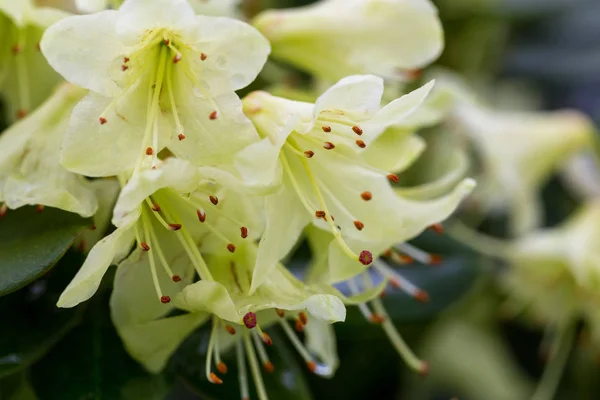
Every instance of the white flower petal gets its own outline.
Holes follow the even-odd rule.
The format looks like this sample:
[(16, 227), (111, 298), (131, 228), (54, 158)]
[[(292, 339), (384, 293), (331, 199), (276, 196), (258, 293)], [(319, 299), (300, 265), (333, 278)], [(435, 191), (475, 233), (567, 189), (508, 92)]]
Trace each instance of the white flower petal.
[(63, 76), (68, 81), (106, 96), (116, 96), (120, 91), (115, 78), (110, 72), (114, 70), (114, 63), (123, 57), (126, 49), (121, 42), (115, 31), (115, 26), (117, 11), (108, 10), (95, 14), (69, 17), (61, 20), (47, 29), (40, 44), (41, 50), (51, 66)]
[(253, 272), (250, 293), (254, 293), (259, 286), (267, 279), (280, 260), (285, 257), (297, 242), (301, 234), (303, 229), (310, 221), (310, 217), (298, 199), (296, 193), (288, 188), (284, 188), (278, 193), (270, 195), (265, 198), (265, 208), (267, 211), (267, 216), (266, 227), (259, 244), (258, 254), (256, 260), (256, 266)]
[[(202, 67), (202, 74), (208, 82), (213, 78), (227, 77), (230, 85), (229, 90), (237, 90), (245, 87), (255, 80), (265, 63), (270, 52), (269, 42), (253, 27), (241, 21), (228, 18), (217, 17), (197, 16), (198, 29), (193, 37), (187, 39), (196, 50), (205, 54), (207, 58), (203, 61), (196, 60), (196, 67)], [(213, 95), (222, 94), (213, 91)]]
[(116, 32), (125, 45), (134, 45), (149, 29), (156, 28), (161, 28), (177, 32), (182, 32), (189, 35), (196, 27), (196, 16), (194, 11), (187, 0), (128, 0), (119, 8), (116, 20), (114, 21)]
[(57, 303), (58, 307), (68, 308), (73, 307), (91, 298), (98, 288), (104, 275), (113, 262), (119, 261), (117, 258), (119, 252), (127, 243), (130, 247), (134, 237), (133, 228), (130, 226), (117, 229), (112, 233), (96, 244), (89, 254), (84, 263), (74, 278), (63, 292), (60, 297)]
[(346, 114), (350, 114), (352, 118), (360, 120), (362, 118), (370, 116), (378, 111), (383, 93), (383, 79), (372, 75), (355, 75), (344, 78), (331, 87), (317, 99), (314, 110), (314, 115), (316, 119), (320, 113), (329, 110), (342, 110)]

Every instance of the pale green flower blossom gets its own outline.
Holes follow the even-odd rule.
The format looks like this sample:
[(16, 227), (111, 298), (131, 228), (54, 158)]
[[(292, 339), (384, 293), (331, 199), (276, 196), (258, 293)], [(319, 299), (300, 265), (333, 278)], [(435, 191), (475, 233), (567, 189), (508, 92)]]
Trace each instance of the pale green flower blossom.
[[(111, 265), (120, 263), (130, 251), (134, 241), (140, 249), (149, 253), (150, 267), (149, 273), (153, 279), (155, 292), (153, 296), (165, 304), (170, 302), (170, 296), (165, 295), (158, 278), (162, 274), (177, 283), (183, 278), (174, 271), (165, 255), (174, 249), (191, 265), (203, 280), (212, 281), (213, 277), (206, 265), (201, 252), (233, 252), (245, 241), (256, 239), (260, 233), (260, 222), (237, 199), (237, 195), (223, 196), (224, 189), (214, 183), (214, 168), (200, 169), (183, 160), (171, 158), (158, 164), (156, 169), (145, 168), (131, 178), (127, 183), (122, 182), (123, 187), (113, 211), (112, 223), (116, 226), (116, 230), (97, 243), (92, 249), (77, 275), (65, 290), (58, 301), (59, 307), (72, 307), (90, 298), (96, 291), (104, 274)], [(203, 246), (199, 249), (196, 242), (203, 237)], [(239, 219), (247, 220), (249, 224), (242, 224)]]
[[(379, 104), (383, 89), (382, 79), (371, 76), (354, 76), (343, 79), (322, 95), (315, 104), (297, 102), (275, 97), (263, 92), (256, 92), (244, 99), (245, 109), (263, 139), (237, 154), (235, 162), (245, 181), (251, 185), (266, 185), (281, 181), (282, 186), (279, 191), (265, 197), (265, 209), (268, 210), (265, 233), (261, 239), (257, 264), (252, 281), (251, 292), (259, 286), (279, 259), (283, 258), (295, 244), (305, 227), (311, 223), (333, 233), (336, 240), (330, 247), (333, 261), (341, 257), (355, 265), (349, 269), (352, 275), (370, 263), (369, 248), (360, 248), (361, 243), (401, 242), (416, 235), (424, 229), (447, 215), (445, 210), (438, 212), (428, 204), (400, 197), (394, 191), (390, 183), (399, 180), (396, 175), (369, 165), (363, 158), (363, 152), (390, 126), (401, 125), (419, 106), (431, 88), (431, 83), (381, 108)], [(380, 164), (398, 165), (397, 159), (403, 157), (402, 149), (382, 145), (378, 154)], [(414, 150), (408, 145), (408, 158), (414, 159)], [(469, 191), (470, 182), (463, 190)]]
[(537, 112), (505, 111), (490, 108), (480, 103), (470, 91), (454, 78), (443, 77), (439, 86), (453, 94), (455, 101), (450, 120), (456, 131), (471, 140), (481, 160), (481, 184), (474, 197), (485, 211), (508, 210), (512, 233), (523, 234), (541, 225), (542, 211), (539, 198), (539, 192), (552, 173), (572, 156), (583, 149), (590, 147), (594, 127), (588, 117), (575, 110), (541, 111)]
[(273, 47), (273, 56), (327, 80), (334, 81), (348, 75), (370, 73), (389, 78), (404, 78), (406, 72), (424, 67), (439, 56), (443, 47), (443, 33), (435, 6), (428, 0), (323, 0), (305, 7), (266, 11), (258, 15), (252, 23), (269, 39)]
[[(196, 13), (205, 15), (224, 16), (233, 16), (235, 13), (235, 7), (239, 4), (240, 0), (188, 0)], [(102, 11), (108, 8), (118, 9), (125, 0), (76, 0), (76, 5), (79, 11), (83, 13), (93, 13)]]
[[(146, 273), (148, 261), (146, 254), (138, 251), (122, 264), (115, 278), (115, 287), (111, 300), (112, 319), (130, 354), (152, 372), (157, 372), (163, 369), (168, 359), (180, 344), (194, 329), (211, 319), (212, 325), (205, 368), (208, 381), (219, 385), (225, 379), (215, 373), (223, 374), (228, 370), (221, 358), (221, 353), (235, 345), (236, 349), (242, 398), (248, 397), (247, 359), (259, 399), (267, 399), (261, 369), (271, 373), (275, 367), (268, 357), (268, 346), (273, 343), (264, 329), (275, 324), (280, 325), (296, 350), (305, 361), (310, 371), (320, 375), (330, 375), (335, 366), (335, 356), (331, 351), (334, 340), (328, 324), (345, 320), (345, 307), (335, 291), (316, 285), (306, 285), (295, 278), (280, 264), (254, 294), (249, 294), (251, 274), (255, 264), (256, 246), (249, 242), (233, 254), (207, 256), (206, 262), (215, 280), (210, 282), (203, 280), (179, 289), (163, 277), (162, 284), (173, 289), (174, 300), (170, 305), (188, 311), (187, 315), (167, 316), (170, 310), (159, 307), (147, 289), (153, 285)], [(287, 321), (294, 322), (296, 330), (305, 331), (309, 346), (304, 345)], [(141, 290), (133, 291), (129, 289), (133, 283)], [(179, 268), (185, 268), (185, 264), (179, 263)]]
[(54, 207), (73, 212), (89, 218), (95, 213), (98, 205), (95, 194), (89, 182), (83, 177), (65, 170), (59, 162), (60, 147), (63, 136), (72, 111), (79, 100), (86, 95), (86, 91), (71, 85), (66, 84), (59, 87), (55, 93), (32, 114), (8, 128), (0, 137), (0, 148), (2, 152), (0, 159), (0, 203), (4, 203), (6, 207), (13, 209), (28, 205), (40, 205)]
[(0, 0), (0, 35), (2, 39), (0, 45), (0, 94), (8, 111), (8, 120), (13, 121), (23, 117), (32, 111), (46, 99), (61, 78), (48, 64), (39, 49), (39, 42), (45, 29), (53, 23), (67, 16), (65, 12), (45, 7), (36, 7), (32, 0)]
[(156, 166), (159, 152), (166, 147), (175, 155), (201, 165), (228, 164), (236, 152), (257, 139), (256, 132), (242, 111), (241, 103), (234, 91), (246, 86), (255, 79), (269, 54), (269, 44), (254, 28), (240, 21), (221, 17), (197, 16), (186, 0), (128, 0), (117, 10), (110, 10), (88, 15), (66, 18), (47, 30), (41, 44), (42, 51), (52, 66), (68, 80), (92, 91), (75, 109), (63, 145), (61, 161), (69, 170), (90, 176), (108, 176), (139, 168), (145, 159), (151, 159)]

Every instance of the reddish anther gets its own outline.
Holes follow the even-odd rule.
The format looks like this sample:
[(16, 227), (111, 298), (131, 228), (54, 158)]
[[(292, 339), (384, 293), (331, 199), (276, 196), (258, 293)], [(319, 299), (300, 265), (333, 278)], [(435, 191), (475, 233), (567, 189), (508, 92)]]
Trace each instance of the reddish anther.
[(267, 333), (263, 332), (261, 336), (261, 340), (267, 345), (270, 346), (274, 343), (273, 342), (271, 338)]
[(153, 155), (154, 151), (153, 151), (152, 147), (147, 147), (145, 151), (145, 154), (149, 156)]
[(208, 56), (204, 53), (201, 53), (200, 56), (201, 61), (205, 61), (206, 60)]
[(354, 221), (354, 224), (357, 230), (362, 231), (360, 230), (364, 229), (364, 224), (360, 221)]
[(223, 382), (215, 373), (211, 372), (209, 375), (211, 383), (216, 384), (222, 384)]
[(218, 116), (218, 115), (217, 111), (214, 111), (210, 113), (209, 118), (211, 120), (216, 120)]
[(312, 158), (314, 156), (314, 152), (310, 150), (306, 150), (305, 152), (304, 150), (304, 154), (306, 158)]
[(303, 325), (307, 325), (308, 321), (308, 314), (307, 316), (306, 312), (302, 311), (303, 312), (299, 312), (298, 316)]
[(325, 142), (323, 146), (326, 150), (331, 150), (335, 148), (335, 145), (333, 143), (329, 142)]
[(424, 303), (428, 302), (429, 300), (429, 295), (426, 291), (420, 290), (418, 290), (418, 291), (414, 293), (414, 298), (418, 301)]
[(107, 123), (107, 119), (103, 117), (99, 117), (99, 121), (101, 125), (103, 125)]
[(170, 230), (175, 231), (181, 230), (182, 226), (181, 224), (170, 223), (172, 224), (168, 224)]
[(236, 334), (236, 329), (230, 325), (225, 325), (225, 328), (230, 335), (232, 335)]
[(183, 134), (179, 134), (178, 137), (179, 141), (182, 141), (186, 139), (186, 136)]
[(197, 215), (200, 222), (204, 223), (206, 220), (206, 216), (205, 212), (201, 210), (197, 210)]
[(246, 238), (248, 237), (248, 228), (246, 227), (242, 227), (240, 228), (241, 236), (241, 237), (245, 239)]
[(161, 303), (165, 304), (170, 303), (171, 299), (169, 296), (162, 296), (160, 299)]
[(280, 318), (282, 318), (286, 315), (285, 314), (284, 310), (277, 308), (275, 310), (277, 314)]
[(304, 325), (300, 319), (299, 318), (295, 320), (295, 329), (298, 333), (302, 333), (304, 330)]
[(44, 211), (45, 207), (44, 205), (40, 204), (39, 203), (36, 207), (36, 212), (38, 213), (42, 213)]
[(399, 177), (397, 175), (393, 174), (388, 174), (387, 176), (388, 180), (389, 180), (394, 183), (398, 183), (399, 181)]
[(227, 246), (228, 251), (231, 251), (229, 252), (234, 253), (236, 249), (236, 246), (234, 244), (230, 243)]
[(140, 245), (141, 249), (146, 252), (150, 250), (150, 246), (145, 242), (141, 242)]
[(319, 210), (318, 209), (315, 213), (315, 216), (318, 218), (325, 218), (326, 216), (326, 215), (325, 211)]
[(355, 133), (360, 136), (361, 135), (363, 134), (363, 130), (358, 126), (353, 126), (352, 129), (354, 132)]
[(172, 281), (175, 282), (179, 282), (183, 279), (178, 275), (173, 275), (172, 277)]
[(152, 207), (152, 211), (157, 212), (161, 211), (161, 207), (158, 204), (154, 203)]
[(273, 373), (275, 369), (275, 368), (272, 362), (268, 361), (266, 362), (265, 362), (263, 366), (264, 366), (265, 371), (269, 373)]
[(317, 364), (313, 361), (309, 361), (308, 363), (307, 361), (307, 367), (309, 371), (313, 373), (315, 372), (317, 368)]
[(365, 148), (366, 146), (365, 142), (361, 140), (356, 140), (356, 145), (361, 148)]
[(220, 373), (225, 374), (227, 374), (228, 370), (228, 368), (226, 364), (222, 362), (219, 362), (217, 365), (217, 369)]
[(385, 323), (386, 318), (378, 314), (372, 314), (370, 318), (370, 322), (376, 324), (382, 324), (384, 321)]
[(217, 205), (219, 200), (218, 197), (214, 196), (211, 195), (210, 197), (209, 195), (209, 199), (213, 205)]
[(365, 201), (370, 201), (372, 198), (373, 197), (371, 192), (367, 191), (361, 193), (361, 198)]
[(322, 126), (322, 130), (327, 133), (330, 133), (332, 130), (330, 126)]

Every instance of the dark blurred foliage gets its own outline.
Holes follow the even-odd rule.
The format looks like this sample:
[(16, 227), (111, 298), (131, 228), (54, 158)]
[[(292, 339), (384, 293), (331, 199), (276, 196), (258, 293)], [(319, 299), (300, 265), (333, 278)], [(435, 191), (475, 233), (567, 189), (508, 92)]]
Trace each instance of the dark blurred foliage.
[[(72, 310), (59, 310), (54, 307), (57, 297), (81, 264), (83, 256), (71, 249), (48, 273), (29, 285), (0, 299), (2, 321), (0, 333), (0, 400), (53, 399), (62, 400), (104, 399), (114, 400), (161, 399), (178, 400), (239, 398), (233, 367), (224, 386), (213, 386), (205, 380), (203, 370), (204, 360), (195, 353), (205, 344), (206, 327), (194, 333), (180, 348), (163, 375), (151, 376), (128, 356), (110, 322), (107, 303), (112, 279), (108, 273), (99, 293), (90, 301)], [(569, 107), (583, 110), (600, 122), (600, 0), (437, 0), (446, 33), (446, 50), (438, 63), (463, 73), (468, 79), (494, 81), (508, 78), (533, 87), (540, 93), (544, 108), (551, 109)], [(341, 365), (334, 379), (326, 380), (310, 375), (278, 329), (269, 330), (276, 344), (271, 352), (277, 368), (276, 374), (264, 377), (273, 399), (406, 399), (415, 381), (426, 380), (409, 372), (378, 327), (364, 323), (356, 308), (349, 308), (347, 323), (335, 325)], [(471, 293), (474, 282), (483, 280), (489, 298), (501, 298), (494, 285), (482, 277), (498, 267), (445, 236), (427, 232), (414, 242), (424, 249), (444, 255), (444, 264), (435, 267), (419, 265), (403, 270), (407, 277), (430, 293), (432, 302), (423, 305), (404, 295), (392, 292), (386, 297), (386, 306), (396, 325), (412, 347), (417, 348), (443, 311), (455, 312), (477, 300)], [(533, 381), (541, 375), (544, 365), (538, 351), (542, 330), (531, 326), (525, 327), (517, 321), (500, 320), (494, 307), (487, 317), (498, 329), (500, 342), (504, 344), (515, 363), (513, 368)], [(561, 385), (560, 399), (600, 399), (598, 372), (589, 354), (576, 347), (572, 354), (572, 363)], [(548, 224), (553, 225), (563, 220), (577, 204), (557, 180), (553, 180), (544, 190)], [(247, 13), (255, 13), (264, 4), (281, 7), (309, 4), (309, 0), (247, 0)], [(457, 394), (454, 387), (433, 385), (430, 397), (418, 399), (447, 400)], [(502, 220), (488, 219), (481, 227), (490, 234), (502, 236), (505, 224)], [(306, 259), (305, 247), (301, 247), (297, 259)], [(260, 80), (251, 87), (261, 87)]]

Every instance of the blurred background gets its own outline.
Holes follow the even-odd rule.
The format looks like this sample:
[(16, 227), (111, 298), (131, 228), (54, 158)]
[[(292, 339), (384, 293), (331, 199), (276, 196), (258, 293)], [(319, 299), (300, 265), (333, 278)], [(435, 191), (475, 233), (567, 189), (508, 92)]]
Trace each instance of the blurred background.
[[(417, 354), (430, 362), (431, 370), (427, 379), (409, 371), (378, 327), (366, 323), (355, 308), (349, 308), (347, 323), (335, 325), (341, 365), (334, 379), (327, 380), (309, 374), (289, 346), (274, 346), (273, 363), (278, 367), (273, 376), (265, 379), (272, 399), (520, 400), (530, 398), (546, 367), (555, 354), (549, 354), (544, 323), (509, 313), (504, 306), (507, 294), (496, 278), (507, 266), (496, 259), (484, 256), (446, 235), (428, 231), (412, 242), (421, 248), (444, 257), (442, 264), (434, 266), (414, 265), (401, 270), (406, 277), (429, 293), (431, 301), (425, 304), (393, 291), (386, 295), (385, 304), (398, 329)], [(0, 346), (0, 399), (27, 399), (28, 391), (22, 383), (27, 380), (41, 399), (239, 399), (235, 378), (220, 386), (210, 385), (203, 376), (204, 361), (195, 355), (206, 347), (207, 329), (193, 334), (176, 354), (165, 375), (149, 376), (125, 353), (107, 315), (108, 293), (96, 297), (84, 310), (53, 310), (54, 301), (82, 261), (82, 255), (71, 251), (50, 274), (33, 285), (7, 297), (0, 304), (3, 330), (17, 326), (27, 333), (18, 337), (2, 336)], [(578, 109), (600, 123), (600, 0), (435, 0), (444, 26), (446, 43), (444, 53), (430, 69), (444, 67), (459, 73), (491, 104), (498, 108), (534, 110)], [(553, 380), (557, 385), (555, 399), (600, 399), (600, 355), (588, 339), (589, 333), (582, 322), (569, 342), (564, 373), (556, 372)], [(546, 226), (557, 226), (571, 214), (582, 200), (572, 193), (568, 178), (554, 176), (543, 185), (542, 194)], [(308, 0), (246, 0), (241, 7), (248, 16), (268, 7), (289, 7), (312, 3)], [(506, 216), (487, 217), (476, 226), (482, 233), (499, 238), (507, 237)], [(309, 254), (306, 245), (300, 247), (289, 265), (300, 275)], [(275, 343), (286, 341), (276, 329), (270, 329)], [(299, 83), (307, 77), (297, 73)], [(586, 169), (576, 172), (585, 175)]]

